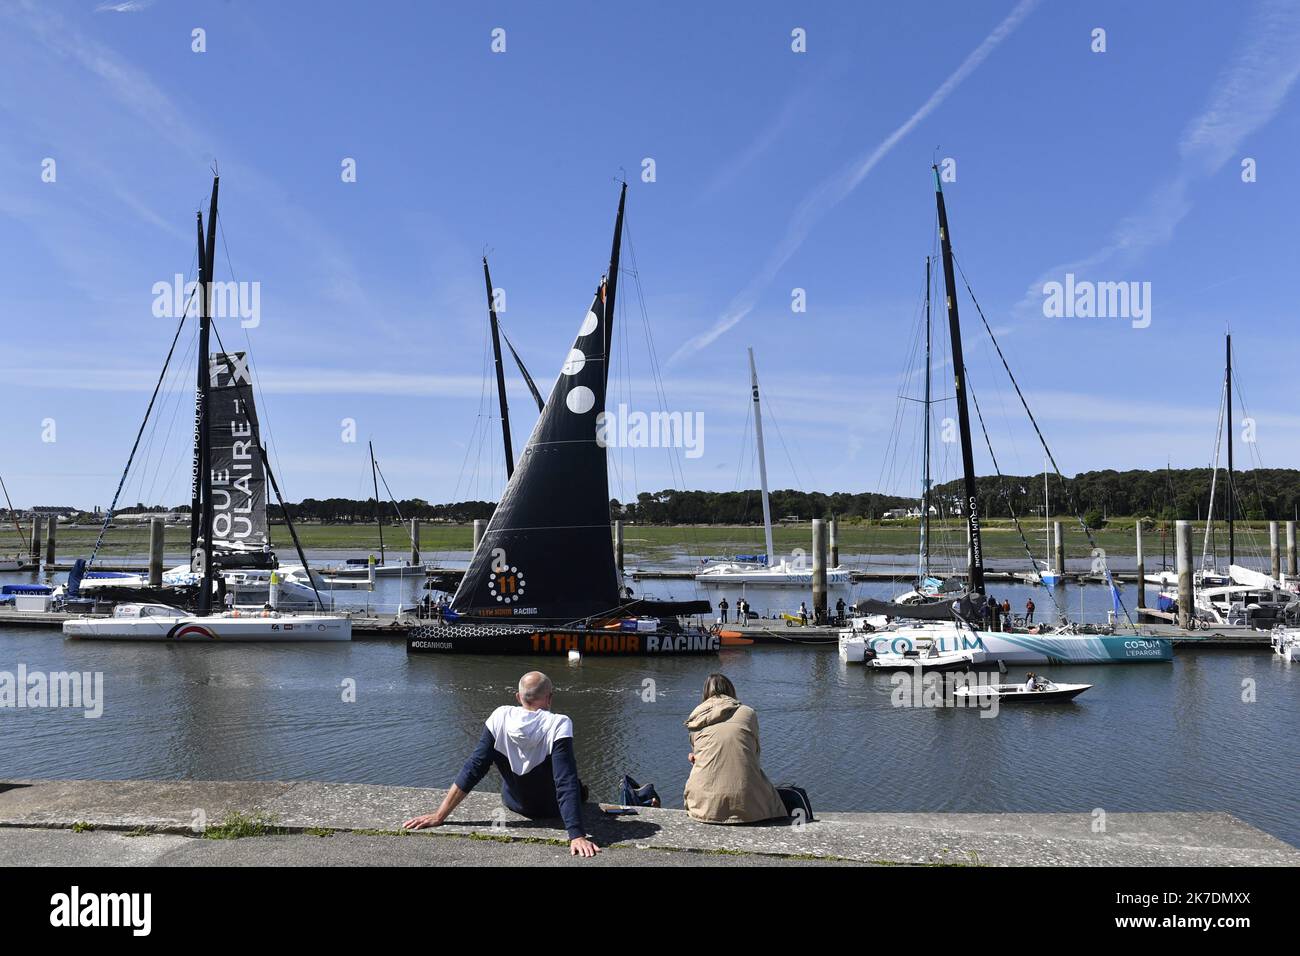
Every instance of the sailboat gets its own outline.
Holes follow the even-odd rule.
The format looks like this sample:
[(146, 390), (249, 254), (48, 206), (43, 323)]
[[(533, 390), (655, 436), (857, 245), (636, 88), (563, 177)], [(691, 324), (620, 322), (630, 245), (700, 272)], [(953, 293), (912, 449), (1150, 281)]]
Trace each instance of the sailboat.
[[(373, 554), (364, 559), (347, 559), (343, 564), (321, 568), (320, 580), (325, 588), (343, 590), (374, 589), (377, 577), (424, 578), (426, 571), (425, 565), (408, 561), (388, 561), (384, 537), (384, 521), (378, 487), (381, 475), (373, 447), (373, 441), (368, 441), (368, 447), (374, 496), (374, 514), (379, 540), (379, 558), (377, 563)], [(402, 516), (394, 501), (398, 520), (402, 523)], [(412, 550), (416, 550), (412, 539)]]
[(976, 625), (985, 596), (980, 506), (974, 465), (966, 377), (950, 230), (938, 167), (933, 167), (952, 359), (963, 472), (962, 512), (966, 515), (968, 551), (967, 593), (952, 601), (909, 607), (868, 600), (858, 603), (859, 613), (880, 614), (882, 605), (897, 618), (925, 621), (920, 625), (897, 623), (875, 631), (847, 631), (840, 634), (840, 654), (845, 660), (866, 662), (887, 654), (905, 656), (924, 648), (939, 655), (959, 655), (965, 652), (981, 652), (980, 664), (1105, 663), (1172, 660), (1172, 642), (1166, 639), (1084, 632), (1076, 625), (1062, 625), (1049, 634), (1044, 628), (1014, 632), (982, 630)]
[[(750, 347), (748, 354), (751, 373), (751, 391), (760, 482), (765, 544), (765, 553), (755, 558), (709, 562), (695, 577), (696, 583), (718, 601), (730, 595), (732, 605), (742, 596), (753, 611), (761, 616), (770, 617), (797, 607), (800, 600), (811, 601), (813, 580), (812, 569), (784, 558), (778, 562), (775, 557), (767, 476), (759, 384), (753, 351)], [(849, 569), (842, 567), (826, 569), (827, 602), (830, 607), (838, 600), (850, 599), (852, 583)]]
[(407, 652), (543, 655), (612, 655), (707, 654), (719, 650), (719, 636), (679, 624), (678, 616), (710, 613), (707, 601), (667, 602), (633, 599), (626, 594), (615, 562), (611, 532), (606, 450), (597, 433), (605, 408), (627, 184), (622, 185), (608, 270), (596, 289), (554, 385), (466, 571), (440, 623), (418, 626), (408, 631)]
[[(131, 599), (116, 606), (112, 617), (75, 617), (64, 622), (63, 633), (71, 638), (158, 641), (253, 641), (266, 642), (351, 640), (350, 619), (330, 614), (283, 615), (274, 607), (251, 613), (235, 609), (214, 613), (213, 603), (226, 589), (228, 575), (265, 575), (272, 603), (277, 603), (282, 583), (268, 542), (265, 510), (267, 481), (280, 496), (257, 426), (247, 365), (241, 353), (210, 353), (219, 177), (214, 174), (205, 241), (202, 212), (197, 219), (200, 300), (191, 513), (191, 561), (187, 568), (175, 569), (177, 597), (193, 594), (196, 610), (160, 601)], [(310, 588), (316, 589), (287, 509), (286, 521)], [(68, 593), (75, 596), (83, 583), (81, 562), (69, 578)], [(316, 607), (324, 606), (316, 592)]]
[[(964, 588), (956, 578), (940, 578), (932, 570), (930, 518), (934, 508), (932, 490), (931, 422), (932, 396), (932, 329), (931, 312), (932, 258), (926, 256), (926, 287), (924, 307), (925, 359), (922, 436), (923, 442), (921, 498), (920, 502), (917, 577), (913, 588), (892, 598), (890, 604), (925, 605), (949, 601), (958, 596)], [(884, 620), (881, 615), (872, 620)]]
[(1047, 558), (1041, 561), (1041, 569), (1037, 575), (1037, 581), (1046, 587), (1055, 587), (1061, 580), (1052, 563), (1051, 546), (1052, 539), (1051, 532), (1048, 463), (1044, 461), (1044, 539), (1047, 544), (1048, 552)]
[[(1215, 446), (1215, 458), (1200, 568), (1193, 572), (1194, 617), (1212, 625), (1241, 624), (1269, 627), (1281, 620), (1294, 620), (1300, 613), (1300, 595), (1269, 575), (1237, 564), (1235, 527), (1236, 501), (1234, 450), (1232, 336), (1229, 331), (1225, 335), (1224, 391)], [(1225, 428), (1227, 445), (1227, 476), (1224, 491), (1224, 507), (1227, 533), (1228, 565), (1225, 570), (1218, 565), (1211, 550), (1221, 439)], [(1177, 573), (1163, 571), (1157, 580), (1163, 587), (1158, 596), (1158, 608), (1171, 611), (1177, 604)]]

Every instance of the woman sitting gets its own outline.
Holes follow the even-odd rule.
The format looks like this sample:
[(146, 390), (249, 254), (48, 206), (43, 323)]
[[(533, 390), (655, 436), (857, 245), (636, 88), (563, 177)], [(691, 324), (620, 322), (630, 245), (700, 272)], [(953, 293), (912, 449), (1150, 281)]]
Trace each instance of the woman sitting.
[(760, 760), (759, 728), (755, 710), (739, 702), (732, 682), (723, 675), (714, 673), (706, 679), (701, 702), (691, 714), (685, 725), (690, 734), (692, 751), (687, 757), (693, 765), (685, 787), (684, 802), (690, 818), (701, 822), (723, 824), (751, 823), (778, 818), (788, 818), (789, 814), (777, 790), (763, 772)]

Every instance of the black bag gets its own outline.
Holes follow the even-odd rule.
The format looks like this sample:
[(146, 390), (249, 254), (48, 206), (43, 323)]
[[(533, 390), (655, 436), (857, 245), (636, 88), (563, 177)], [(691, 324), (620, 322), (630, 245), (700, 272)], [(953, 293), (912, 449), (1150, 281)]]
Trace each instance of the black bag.
[(624, 775), (621, 784), (621, 801), (624, 806), (657, 807), (663, 805), (653, 784), (642, 786), (628, 775)]
[(791, 817), (805, 823), (815, 821), (811, 802), (805, 789), (794, 785), (777, 786), (777, 791), (787, 811)]

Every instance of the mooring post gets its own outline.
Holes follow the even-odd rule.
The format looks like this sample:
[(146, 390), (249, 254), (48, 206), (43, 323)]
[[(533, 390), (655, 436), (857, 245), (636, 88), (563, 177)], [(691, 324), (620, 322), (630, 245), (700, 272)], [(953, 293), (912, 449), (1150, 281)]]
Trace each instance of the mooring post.
[(58, 520), (58, 515), (50, 515), (46, 538), (46, 567), (52, 567), (56, 562), (56, 540)]
[(1178, 623), (1181, 628), (1188, 629), (1194, 617), (1194, 606), (1192, 560), (1192, 522), (1179, 519), (1176, 523), (1176, 566), (1178, 581)]
[(39, 567), (40, 563), (41, 547), (43, 531), (43, 519), (39, 516), (34, 516), (30, 544), (30, 557), (31, 563)]
[(1286, 523), (1287, 572), (1288, 576), (1294, 578), (1299, 572), (1297, 566), (1297, 538), (1296, 534), (1297, 522), (1289, 519)]
[(1137, 596), (1136, 601), (1138, 610), (1146, 608), (1145, 597), (1145, 570), (1142, 521), (1139, 517), (1135, 529), (1137, 576)]
[(622, 520), (614, 520), (613, 525), (614, 547), (616, 566), (620, 573), (624, 571), (624, 537)]
[(1273, 520), (1269, 522), (1269, 534), (1271, 569), (1271, 574), (1275, 581), (1280, 581), (1281, 577), (1280, 527), (1279, 521)]
[(819, 624), (826, 620), (827, 608), (827, 580), (826, 573), (827, 551), (827, 535), (826, 522), (822, 519), (812, 519), (813, 553), (813, 620)]
[(1063, 533), (1063, 526), (1061, 521), (1053, 521), (1053, 528), (1054, 550), (1054, 569), (1056, 574), (1059, 578), (1063, 577), (1065, 570), (1065, 565)]
[(487, 521), (484, 519), (474, 519), (473, 524), (473, 551), (477, 552), (480, 543), (487, 526)]
[(153, 587), (161, 586), (163, 569), (165, 528), (163, 519), (159, 517), (151, 517), (150, 524), (148, 579), (149, 585)]
[(414, 567), (418, 567), (421, 561), (420, 548), (420, 525), (418, 519), (412, 518), (410, 522), (411, 556), (410, 564)]
[(830, 567), (838, 568), (840, 565), (840, 558), (838, 534), (838, 520), (834, 515), (829, 520), (829, 541)]

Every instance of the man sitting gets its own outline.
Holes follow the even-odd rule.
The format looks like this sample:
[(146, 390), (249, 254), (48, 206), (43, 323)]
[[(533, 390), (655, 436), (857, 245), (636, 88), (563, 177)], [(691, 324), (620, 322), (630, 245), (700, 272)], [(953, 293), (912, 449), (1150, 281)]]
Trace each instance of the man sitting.
[(585, 836), (580, 810), (584, 788), (579, 780), (574, 752), (572, 722), (567, 716), (550, 713), (554, 689), (551, 680), (541, 672), (529, 672), (519, 680), (517, 696), (519, 706), (500, 706), (488, 718), (478, 744), (435, 813), (413, 818), (403, 824), (408, 830), (442, 826), (450, 815), (495, 764), (502, 777), (502, 802), (508, 809), (530, 818), (562, 818), (573, 855), (591, 857), (602, 850)]

